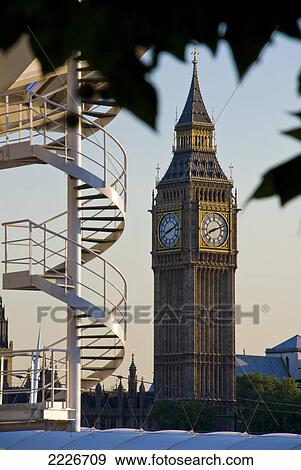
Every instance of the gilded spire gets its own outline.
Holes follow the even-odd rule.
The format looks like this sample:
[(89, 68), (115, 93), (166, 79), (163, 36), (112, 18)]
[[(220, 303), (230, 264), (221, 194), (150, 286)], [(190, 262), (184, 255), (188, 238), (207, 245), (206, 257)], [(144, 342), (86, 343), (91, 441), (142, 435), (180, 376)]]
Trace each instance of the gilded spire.
[(197, 71), (198, 57), (199, 52), (195, 47), (192, 52), (193, 58), (192, 62), (193, 64), (193, 72), (191, 84), (188, 96), (183, 110), (179, 120), (175, 128), (177, 130), (182, 127), (192, 125), (194, 124), (199, 125), (203, 124), (207, 125), (212, 123), (205, 106), (203, 100), (200, 90)]
[(195, 68), (198, 62), (198, 58), (199, 52), (197, 48), (195, 47), (194, 47), (191, 53), (192, 56), (193, 54), (193, 60), (192, 62), (194, 65)]

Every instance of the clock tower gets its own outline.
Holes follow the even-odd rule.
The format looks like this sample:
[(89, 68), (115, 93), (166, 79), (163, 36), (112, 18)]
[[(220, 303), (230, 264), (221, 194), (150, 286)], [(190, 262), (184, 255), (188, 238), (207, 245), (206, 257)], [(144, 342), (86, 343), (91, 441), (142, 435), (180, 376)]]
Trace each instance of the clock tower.
[(152, 207), (152, 267), (154, 274), (154, 380), (156, 396), (160, 399), (181, 400), (199, 400), (216, 404), (219, 429), (231, 430), (234, 426), (235, 380), (235, 273), (237, 261), (237, 204), (232, 182), (224, 173), (217, 159), (215, 140), (215, 127), (206, 110), (199, 87), (197, 72), (197, 52), (194, 51), (192, 82), (184, 109), (175, 127), (176, 135), (172, 161), (164, 176), (157, 185)]

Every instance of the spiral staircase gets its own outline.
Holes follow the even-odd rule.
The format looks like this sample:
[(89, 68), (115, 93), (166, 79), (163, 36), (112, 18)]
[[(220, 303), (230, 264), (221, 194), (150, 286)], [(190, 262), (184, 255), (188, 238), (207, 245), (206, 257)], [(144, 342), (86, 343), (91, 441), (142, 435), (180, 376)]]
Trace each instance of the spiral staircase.
[[(87, 63), (76, 58), (77, 78), (78, 86), (93, 84), (94, 95), (82, 99), (80, 112), (76, 115), (68, 109), (67, 70), (63, 68), (49, 77), (28, 83), (25, 79), (17, 81), (14, 86), (0, 96), (0, 170), (28, 165), (48, 165), (75, 181), (78, 219), (81, 227), (80, 240), (69, 239), (67, 228), (67, 211), (39, 222), (27, 219), (4, 222), (4, 263), (3, 288), (11, 290), (37, 290), (47, 294), (76, 312), (77, 334), (81, 360), (81, 390), (89, 389), (107, 377), (118, 368), (125, 354), (127, 289), (125, 279), (119, 270), (103, 257), (103, 253), (113, 246), (121, 236), (125, 226), (124, 215), (126, 208), (127, 184), (127, 155), (121, 144), (104, 127), (115, 117), (119, 110), (111, 101), (101, 99), (99, 94), (106, 83), (100, 74), (92, 70)], [(68, 272), (68, 262), (79, 264), (77, 260), (70, 258), (70, 247), (80, 251), (80, 280), (75, 281)], [(77, 155), (68, 138), (70, 132), (75, 133), (81, 143)], [(75, 131), (70, 123), (70, 116), (79, 122)], [(77, 295), (79, 284), (81, 294)]]

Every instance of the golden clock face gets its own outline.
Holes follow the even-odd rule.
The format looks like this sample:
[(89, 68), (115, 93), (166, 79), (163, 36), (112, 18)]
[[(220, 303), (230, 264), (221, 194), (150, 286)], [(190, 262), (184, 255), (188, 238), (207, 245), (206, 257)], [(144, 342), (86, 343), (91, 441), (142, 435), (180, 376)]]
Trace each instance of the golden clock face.
[(213, 247), (219, 247), (223, 245), (226, 241), (228, 237), (228, 225), (226, 220), (221, 214), (217, 213), (209, 213), (203, 218), (201, 226), (201, 234), (204, 241), (208, 246)]

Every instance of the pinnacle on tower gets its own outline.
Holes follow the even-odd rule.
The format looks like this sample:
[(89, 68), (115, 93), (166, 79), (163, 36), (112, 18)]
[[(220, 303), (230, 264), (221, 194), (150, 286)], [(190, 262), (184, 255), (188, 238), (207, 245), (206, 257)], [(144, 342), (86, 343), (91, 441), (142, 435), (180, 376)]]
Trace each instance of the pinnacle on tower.
[(5, 317), (5, 309), (2, 305), (2, 299), (0, 296), (0, 348), (8, 348), (8, 321)]
[(134, 360), (134, 353), (132, 353), (132, 357), (131, 364), (129, 368), (130, 375), (134, 373), (135, 374), (137, 369), (136, 368)]
[(145, 392), (144, 378), (142, 377), (141, 376), (141, 381), (139, 389), (140, 394), (144, 394)]
[(136, 394), (137, 392), (137, 369), (134, 362), (134, 355), (132, 352), (132, 360), (131, 364), (129, 368), (128, 383), (128, 391), (130, 396), (132, 396)]
[(194, 48), (193, 54), (194, 58), (192, 62), (193, 64), (193, 72), (190, 89), (188, 95), (185, 105), (179, 120), (174, 128), (177, 130), (183, 127), (195, 124), (212, 124), (211, 120), (206, 109), (201, 93), (199, 85), (197, 70), (197, 66), (198, 62), (197, 57), (198, 51)]

